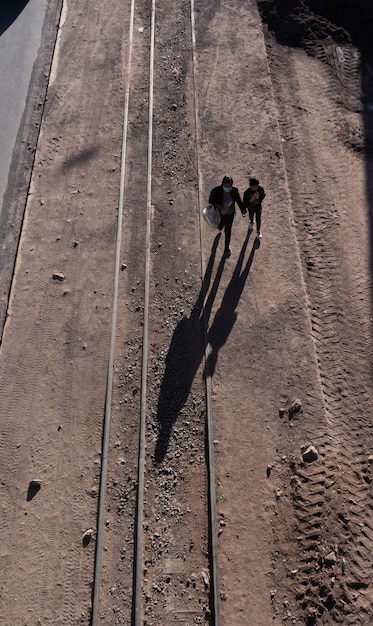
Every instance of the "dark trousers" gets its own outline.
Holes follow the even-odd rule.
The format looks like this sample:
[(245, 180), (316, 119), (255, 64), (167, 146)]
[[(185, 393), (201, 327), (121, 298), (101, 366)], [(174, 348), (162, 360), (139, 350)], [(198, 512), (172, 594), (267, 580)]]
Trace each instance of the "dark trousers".
[(255, 221), (254, 220), (254, 215), (256, 219), (257, 232), (261, 230), (261, 216), (262, 208), (261, 206), (255, 207), (257, 206), (252, 206), (248, 208), (249, 212), (249, 217), (251, 222)]
[(229, 248), (230, 243), (232, 226), (234, 218), (234, 213), (230, 215), (221, 215), (221, 220), (218, 228), (221, 232), (224, 228), (225, 240), (225, 250), (228, 250)]

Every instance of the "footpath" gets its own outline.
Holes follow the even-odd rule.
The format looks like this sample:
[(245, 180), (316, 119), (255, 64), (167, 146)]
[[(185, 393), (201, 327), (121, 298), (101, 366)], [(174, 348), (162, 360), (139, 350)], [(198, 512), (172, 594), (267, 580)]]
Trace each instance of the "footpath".
[[(198, 54), (199, 102), (201, 113), (203, 196), (206, 201), (211, 187), (220, 183), (224, 174), (231, 174), (242, 195), (251, 174), (257, 176), (267, 192), (263, 205), (262, 240), (255, 239), (255, 231), (248, 235), (248, 220), (237, 211), (232, 234), (232, 257), (223, 261), (223, 238), (218, 244), (210, 290), (216, 292), (209, 320), (211, 355), (217, 510), (219, 537), (219, 569), (221, 601), (221, 623), (225, 626), (236, 624), (251, 626), (282, 623), (283, 606), (275, 611), (276, 584), (286, 570), (286, 560), (278, 562), (278, 542), (289, 532), (293, 538), (291, 510), (288, 519), (280, 514), (278, 504), (282, 487), (277, 470), (288, 458), (289, 451), (299, 458), (302, 441), (295, 422), (279, 418), (281, 408), (288, 409), (297, 398), (313, 413), (322, 413), (321, 395), (305, 291), (282, 152), (282, 143), (269, 74), (262, 25), (255, 2), (221, 2), (204, 35), (204, 47)], [(203, 224), (203, 244), (206, 263), (209, 259), (216, 234)]]

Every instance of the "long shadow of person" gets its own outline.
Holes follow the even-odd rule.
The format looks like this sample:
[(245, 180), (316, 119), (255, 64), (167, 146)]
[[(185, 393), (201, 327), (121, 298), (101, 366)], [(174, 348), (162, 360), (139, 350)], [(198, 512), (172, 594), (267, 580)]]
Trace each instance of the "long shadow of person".
[(232, 330), (237, 318), (237, 314), (236, 309), (243, 291), (254, 257), (255, 251), (259, 246), (259, 240), (255, 239), (249, 256), (244, 268), (242, 269), (244, 258), (251, 234), (249, 230), (245, 239), (234, 271), (232, 277), (224, 294), (221, 304), (207, 333), (207, 339), (210, 349), (206, 363), (205, 372), (205, 376), (213, 376), (215, 369), (219, 351), (226, 342)]
[[(199, 295), (189, 317), (183, 317), (176, 327), (174, 331), (166, 359), (164, 376), (161, 385), (157, 406), (157, 418), (159, 429), (154, 456), (155, 463), (162, 462), (166, 454), (173, 426), (187, 401), (193, 381), (204, 354), (205, 348), (205, 334), (204, 329), (206, 321), (206, 303), (204, 307), (205, 296), (209, 291), (214, 263), (218, 244), (221, 236), (220, 232), (215, 238)], [(208, 297), (208, 305), (211, 311), (212, 303), (218, 288), (224, 266), (225, 259), (224, 256), (220, 264)]]
[(212, 273), (220, 234), (216, 236), (212, 249), (199, 295), (189, 318), (185, 317), (176, 326), (166, 358), (165, 371), (161, 385), (157, 406), (157, 418), (159, 429), (154, 455), (154, 460), (157, 464), (161, 463), (166, 455), (173, 426), (187, 401), (193, 381), (199, 366), (205, 354), (206, 346), (206, 337), (212, 348), (206, 366), (213, 372), (216, 362), (218, 350), (226, 341), (235, 321), (235, 309), (237, 305), (253, 260), (255, 244), (244, 269), (241, 274), (242, 264), (250, 236), (249, 232), (241, 249), (239, 258), (231, 280), (223, 298), (222, 304), (208, 333), (206, 333), (211, 312), (225, 265), (225, 255), (220, 261), (213, 283), (210, 289)]

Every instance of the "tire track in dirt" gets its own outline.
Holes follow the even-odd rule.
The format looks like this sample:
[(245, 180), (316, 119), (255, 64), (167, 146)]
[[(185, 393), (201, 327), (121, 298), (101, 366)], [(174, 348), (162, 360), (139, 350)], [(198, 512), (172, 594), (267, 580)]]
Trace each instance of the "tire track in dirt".
[[(370, 613), (368, 588), (371, 583), (372, 534), (367, 515), (373, 504), (370, 486), (369, 442), (371, 438), (370, 352), (371, 348), (369, 269), (366, 257), (360, 258), (355, 245), (348, 256), (345, 250), (347, 232), (352, 239), (361, 235), (349, 228), (351, 207), (364, 206), (363, 185), (346, 190), (346, 171), (359, 180), (361, 165), (339, 142), (337, 130), (344, 114), (335, 97), (338, 85), (329, 69), (308, 58), (290, 50), (275, 49), (273, 42), (268, 42), (270, 64), (283, 137), (283, 147), (298, 239), (304, 263), (304, 273), (310, 308), (313, 338), (317, 355), (325, 408), (325, 433), (317, 423), (310, 432), (312, 442), (319, 451), (321, 464), (291, 462), (292, 473), (289, 477), (297, 521), (303, 566), (292, 576), (299, 585), (296, 594), (309, 625), (328, 618), (350, 624), (365, 624)], [(342, 85), (357, 85), (357, 54), (343, 54), (334, 47), (331, 61), (339, 64), (338, 76)], [(356, 87), (351, 96), (344, 91), (342, 101), (347, 106), (356, 108)], [(331, 143), (326, 152), (324, 143), (326, 136)], [(299, 66), (307, 62), (307, 71)]]

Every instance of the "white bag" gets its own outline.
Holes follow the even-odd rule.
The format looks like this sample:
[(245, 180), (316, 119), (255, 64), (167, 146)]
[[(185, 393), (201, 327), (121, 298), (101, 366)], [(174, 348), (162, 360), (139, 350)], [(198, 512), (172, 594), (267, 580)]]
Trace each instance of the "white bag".
[(202, 210), (202, 215), (204, 219), (209, 226), (210, 227), (214, 229), (217, 229), (220, 223), (221, 219), (219, 211), (213, 206), (209, 204)]

